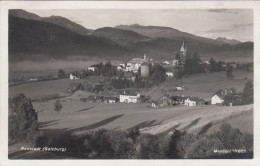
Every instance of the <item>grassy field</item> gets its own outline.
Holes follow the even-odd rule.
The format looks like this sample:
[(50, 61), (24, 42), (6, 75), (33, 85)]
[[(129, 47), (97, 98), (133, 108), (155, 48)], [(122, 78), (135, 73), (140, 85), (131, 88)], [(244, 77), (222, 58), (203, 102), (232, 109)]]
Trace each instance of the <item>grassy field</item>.
[[(168, 79), (158, 87), (155, 87), (150, 90), (148, 94), (154, 99), (157, 99), (166, 93), (172, 95), (183, 95), (187, 96), (200, 97), (209, 100), (212, 96), (218, 89), (227, 88), (235, 88), (238, 92), (242, 92), (242, 91), (247, 80), (243, 79), (246, 77), (250, 80), (253, 80), (253, 72), (248, 72), (241, 70), (234, 70), (233, 74), (235, 78), (231, 79), (226, 78), (226, 72), (205, 73), (197, 75), (190, 76), (186, 76), (183, 78), (179, 80), (173, 79), (175, 78), (170, 78)], [(181, 91), (175, 91), (175, 87), (179, 85), (180, 84), (185, 86), (185, 90)]]
[(69, 94), (65, 92), (70, 83), (80, 83), (84, 81), (85, 80), (76, 80), (62, 79), (58, 79), (60, 80), (43, 81), (39, 82), (35, 82), (23, 84), (16, 86), (9, 87), (9, 97), (12, 97), (16, 95), (16, 94), (23, 93), (28, 97), (32, 99), (38, 99), (44, 96), (50, 95), (57, 94), (61, 96), (65, 96)]
[(20, 93), (23, 93), (28, 97), (32, 99), (40, 99), (43, 97), (56, 94), (60, 96), (68, 96), (69, 94), (70, 93), (66, 92), (68, 87), (71, 83), (80, 83), (91, 82), (92, 84), (96, 84), (100, 82), (100, 81), (104, 79), (98, 76), (91, 76), (85, 79), (73, 80), (68, 79), (70, 78), (63, 79), (46, 81), (32, 82), (14, 86), (9, 87), (9, 97), (12, 97)]
[[(126, 130), (137, 127), (139, 127), (143, 133), (147, 133), (156, 134), (168, 132), (174, 128), (189, 132), (202, 132), (204, 133), (218, 129), (214, 126), (224, 122), (229, 122), (233, 127), (237, 127), (244, 131), (252, 133), (253, 131), (253, 105), (231, 107), (211, 106), (199, 106), (193, 107), (179, 106), (167, 108), (150, 108), (150, 104), (141, 104), (143, 103), (133, 104), (119, 103), (115, 104), (95, 103), (88, 103), (80, 102), (79, 98), (90, 95), (88, 93), (79, 91), (73, 95), (62, 99), (61, 102), (63, 106), (61, 112), (58, 113), (53, 110), (54, 106), (54, 101), (42, 102), (34, 102), (33, 105), (38, 113), (39, 127), (42, 129), (71, 131), (80, 134), (92, 130), (103, 128), (111, 130), (117, 129)], [(243, 121), (240, 120), (246, 117), (248, 118)]]

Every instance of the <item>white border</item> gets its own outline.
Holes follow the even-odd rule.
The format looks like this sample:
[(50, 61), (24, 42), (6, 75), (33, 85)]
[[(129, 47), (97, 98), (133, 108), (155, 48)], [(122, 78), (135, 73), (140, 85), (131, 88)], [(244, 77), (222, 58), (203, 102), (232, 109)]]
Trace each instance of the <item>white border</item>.
[[(259, 68), (260, 64), (260, 51), (259, 47), (260, 41), (260, 2), (252, 1), (181, 1), (123, 1), (65, 1), (5, 1), (1, 1), (0, 4), (0, 52), (1, 50), (0, 59), (0, 67), (1, 65), (0, 74), (0, 106), (1, 112), (0, 116), (1, 120), (0, 125), (0, 165), (18, 165), (22, 166), (33, 165), (43, 166), (50, 165), (58, 165), (62, 164), (62, 166), (71, 165), (125, 165), (129, 166), (136, 165), (213, 165), (227, 165), (234, 164), (235, 166), (254, 165), (260, 165), (259, 158), (259, 149), (260, 145), (259, 140), (260, 133), (259, 116), (258, 112), (260, 107), (259, 87), (260, 79), (257, 78), (260, 72)], [(254, 117), (254, 160), (8, 160), (8, 145), (7, 132), (8, 124), (7, 120), (8, 114), (8, 44), (8, 9), (223, 9), (221, 8), (230, 9), (254, 9), (254, 79), (255, 92)]]

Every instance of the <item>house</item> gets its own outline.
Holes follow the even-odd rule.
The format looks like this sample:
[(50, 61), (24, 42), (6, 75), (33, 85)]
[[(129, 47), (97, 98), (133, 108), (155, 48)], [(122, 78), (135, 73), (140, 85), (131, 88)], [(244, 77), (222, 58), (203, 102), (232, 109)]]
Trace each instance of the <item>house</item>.
[(173, 100), (166, 95), (165, 95), (161, 97), (156, 101), (152, 101), (152, 107), (155, 108), (159, 107), (172, 106), (173, 104)]
[(196, 106), (196, 101), (190, 99), (190, 98), (186, 98), (188, 99), (184, 100), (184, 105), (187, 106)]
[(97, 67), (91, 66), (87, 68), (87, 70), (95, 72), (97, 69)]
[(184, 102), (184, 97), (178, 96), (171, 96), (172, 102), (173, 100), (173, 105), (182, 105)]
[(99, 102), (103, 102), (104, 101), (104, 97), (102, 96), (89, 95), (87, 99), (88, 102), (92, 103), (93, 102), (94, 103)]
[(173, 103), (171, 98), (170, 98), (166, 95), (162, 96), (162, 97), (158, 99), (158, 106), (161, 107), (168, 106), (172, 106)]
[(138, 92), (129, 90), (126, 90), (122, 92), (119, 97), (120, 97), (120, 102), (123, 103), (137, 103), (139, 98), (140, 98), (140, 94)]
[(178, 60), (173, 60), (173, 66), (177, 66), (178, 64)]
[(116, 97), (104, 97), (104, 102), (107, 103), (116, 103), (120, 100)]
[(124, 70), (126, 68), (124, 66), (120, 65), (118, 65), (117, 68), (117, 70)]
[(152, 106), (153, 108), (157, 108), (158, 106), (158, 102), (156, 101), (152, 101)]
[(141, 58), (134, 58), (128, 62), (127, 63), (125, 69), (126, 67), (126, 71), (132, 71), (136, 73), (137, 73), (139, 68), (143, 63), (148, 61), (146, 57), (146, 56), (145, 54), (143, 59)]
[(211, 99), (211, 104), (222, 104), (224, 101), (224, 96), (220, 94), (214, 94)]
[(184, 86), (179, 84), (176, 88), (176, 90), (180, 91), (183, 90), (184, 90)]
[(76, 80), (81, 78), (75, 73), (71, 73), (73, 74), (70, 74), (70, 79), (72, 80)]
[(166, 73), (167, 77), (173, 77), (174, 75), (174, 73), (170, 71), (167, 71)]
[(169, 61), (165, 61), (164, 60), (163, 65), (170, 65), (170, 62)]
[(228, 95), (234, 95), (236, 92), (234, 88), (227, 89), (227, 88), (225, 89), (219, 89), (211, 98), (211, 104), (222, 104), (224, 101), (224, 97)]
[(38, 78), (30, 78), (29, 81), (38, 81)]

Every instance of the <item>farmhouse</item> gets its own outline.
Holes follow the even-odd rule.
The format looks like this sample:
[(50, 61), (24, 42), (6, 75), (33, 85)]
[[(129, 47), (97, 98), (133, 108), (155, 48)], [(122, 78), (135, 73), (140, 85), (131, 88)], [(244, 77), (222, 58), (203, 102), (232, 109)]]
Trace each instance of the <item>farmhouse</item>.
[(174, 73), (170, 71), (167, 71), (166, 73), (167, 77), (174, 77)]
[(99, 102), (103, 102), (104, 101), (104, 97), (103, 96), (99, 96), (89, 95), (87, 99), (87, 102), (93, 103), (92, 102), (94, 103)]
[(120, 65), (118, 65), (117, 68), (117, 70), (124, 70), (126, 68), (124, 66)]
[(128, 90), (130, 91), (125, 91), (121, 94), (120, 94), (119, 98), (120, 96), (120, 102), (123, 103), (137, 103), (139, 98), (140, 98), (140, 94), (138, 92), (132, 91)]
[(70, 79), (73, 80), (80, 79), (80, 77), (78, 77), (76, 73), (72, 73), (71, 75), (70, 73)]
[(97, 70), (97, 67), (91, 66), (87, 68), (87, 70), (92, 71), (93, 71), (93, 72)]
[(196, 106), (196, 101), (190, 99), (190, 98), (186, 98), (188, 99), (184, 100), (184, 105), (187, 106)]
[(211, 104), (221, 104), (224, 102), (224, 98), (223, 100), (224, 96), (220, 94), (214, 94), (211, 99)]
[(177, 90), (179, 91), (184, 90), (184, 86), (182, 85), (180, 85), (176, 87), (176, 91)]
[(221, 89), (216, 92), (211, 98), (211, 104), (222, 104), (224, 102), (224, 98), (226, 95), (230, 95), (235, 94), (235, 89), (231, 88), (232, 89)]
[(165, 61), (164, 60), (163, 65), (170, 65), (170, 62), (169, 61)]
[(178, 64), (178, 60), (173, 60), (173, 66), (177, 66)]
[(117, 103), (119, 99), (116, 97), (104, 97), (104, 103)]

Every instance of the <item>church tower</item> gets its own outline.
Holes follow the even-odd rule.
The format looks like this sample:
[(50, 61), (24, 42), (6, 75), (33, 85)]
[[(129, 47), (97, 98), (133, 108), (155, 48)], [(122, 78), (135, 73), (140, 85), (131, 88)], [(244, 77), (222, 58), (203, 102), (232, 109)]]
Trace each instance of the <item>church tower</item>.
[(185, 59), (185, 58), (187, 55), (187, 48), (185, 44), (185, 42), (183, 39), (183, 43), (180, 50), (180, 53), (183, 59)]

